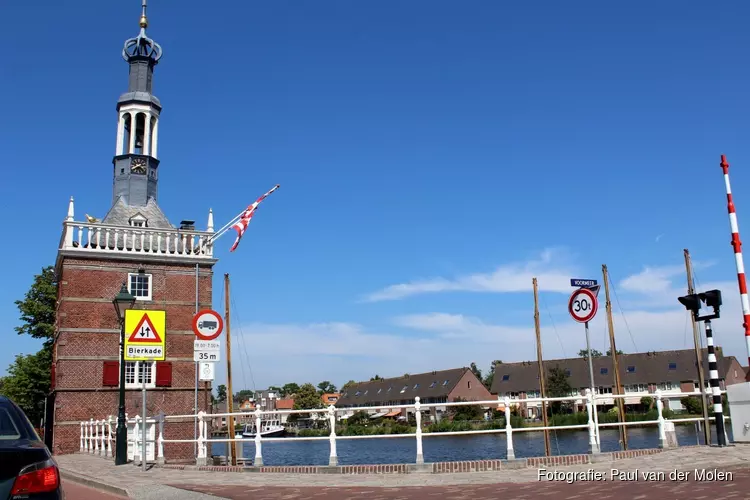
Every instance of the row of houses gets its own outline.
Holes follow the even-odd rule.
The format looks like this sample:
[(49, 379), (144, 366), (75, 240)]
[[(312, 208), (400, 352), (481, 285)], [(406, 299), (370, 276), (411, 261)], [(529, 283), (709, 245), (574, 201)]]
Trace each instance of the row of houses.
[[(357, 383), (346, 388), (336, 403), (341, 418), (347, 418), (355, 412), (346, 408), (413, 404), (418, 395), (422, 404), (438, 404), (427, 412), (429, 420), (438, 421), (448, 408), (439, 404), (460, 399), (470, 401), (484, 401), (508, 397), (525, 418), (538, 418), (541, 414), (541, 403), (526, 403), (526, 399), (540, 397), (540, 389), (538, 365), (535, 361), (496, 364), (492, 385), (488, 390), (468, 367), (436, 371)], [(626, 396), (625, 404), (631, 407), (639, 405), (644, 396), (653, 396), (657, 390), (673, 392), (694, 392), (700, 387), (695, 350), (674, 350), (619, 355), (620, 380)], [(588, 358), (579, 357), (544, 361), (544, 369), (547, 376), (555, 366), (564, 372), (572, 389), (570, 396), (584, 395), (586, 388), (591, 387)], [(734, 356), (723, 356), (720, 348), (716, 348), (721, 388), (744, 381), (747, 371)], [(614, 383), (613, 361), (609, 355), (593, 358), (595, 392), (601, 395), (612, 394)], [(393, 413), (387, 409), (371, 410), (372, 416), (389, 416), (398, 412), (402, 418), (408, 417), (408, 411), (395, 409)], [(708, 354), (703, 349), (704, 387), (708, 387)], [(669, 408), (676, 411), (684, 409), (678, 398), (668, 398)], [(612, 397), (598, 400), (605, 410), (616, 403)], [(585, 402), (582, 398), (574, 401), (577, 410), (581, 410)]]
[[(260, 391), (256, 391), (253, 396), (240, 401), (236, 400), (232, 403), (234, 412), (248, 413), (248, 416), (257, 409), (264, 411), (291, 410), (294, 409), (294, 397), (283, 397), (275, 391), (264, 390)], [(338, 401), (340, 394), (336, 393), (326, 393), (321, 395), (321, 403), (325, 406), (335, 405)], [(213, 413), (216, 414), (226, 413), (228, 406), (226, 401), (213, 403)], [(219, 427), (224, 427), (228, 424), (226, 417), (214, 419), (214, 426)], [(279, 416), (282, 424), (286, 424), (289, 417), (289, 413), (280, 413)]]

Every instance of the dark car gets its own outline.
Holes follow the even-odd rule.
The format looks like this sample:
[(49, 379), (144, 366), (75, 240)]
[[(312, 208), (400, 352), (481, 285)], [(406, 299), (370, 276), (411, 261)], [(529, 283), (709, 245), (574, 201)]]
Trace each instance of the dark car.
[(49, 450), (40, 438), (23, 411), (8, 398), (0, 396), (0, 500), (22, 499), (37, 500), (62, 500), (64, 497), (61, 486), (59, 469)]

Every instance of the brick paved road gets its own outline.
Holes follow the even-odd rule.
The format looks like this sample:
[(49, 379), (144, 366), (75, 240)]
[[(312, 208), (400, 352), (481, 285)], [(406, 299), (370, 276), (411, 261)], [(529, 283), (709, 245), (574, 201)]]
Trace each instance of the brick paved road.
[(173, 485), (174, 487), (203, 493), (233, 500), (292, 500), (312, 498), (319, 500), (345, 500), (349, 499), (364, 500), (454, 499), (459, 500), (533, 499), (543, 497), (559, 500), (569, 499), (584, 500), (588, 499), (631, 500), (651, 498), (690, 500), (695, 499), (717, 500), (746, 498), (750, 489), (750, 468), (732, 470), (733, 480), (717, 481), (671, 481), (667, 475), (665, 481), (620, 481), (614, 480), (567, 483), (560, 481), (547, 481), (531, 483), (514, 483), (408, 487), (302, 487), (298, 488), (284, 487), (254, 487), (234, 485), (222, 486)]
[(95, 489), (87, 487), (71, 481), (63, 480), (62, 483), (63, 490), (65, 494), (65, 500), (122, 500), (123, 497), (118, 496)]

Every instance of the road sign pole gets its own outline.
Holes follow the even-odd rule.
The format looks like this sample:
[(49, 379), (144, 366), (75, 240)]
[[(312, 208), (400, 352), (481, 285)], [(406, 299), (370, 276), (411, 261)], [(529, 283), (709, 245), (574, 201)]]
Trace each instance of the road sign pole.
[[(199, 363), (195, 361), (195, 380), (194, 403), (194, 415), (196, 416), (194, 419), (194, 435), (195, 443), (194, 452), (196, 460), (198, 455), (198, 443), (197, 439), (198, 433), (198, 422), (197, 418), (198, 410), (198, 395), (199, 373)], [(199, 310), (199, 264), (196, 263), (195, 272), (195, 313), (197, 314)]]
[[(142, 414), (143, 418), (142, 423), (142, 448), (141, 453), (142, 471), (146, 473), (147, 467), (147, 404), (146, 381), (146, 371), (145, 369), (147, 365), (143, 365), (144, 362), (140, 362), (144, 368), (141, 372), (142, 382)], [(138, 438), (134, 435), (134, 441)]]
[(598, 421), (598, 414), (596, 400), (596, 391), (593, 367), (592, 354), (590, 343), (589, 324), (587, 320), (585, 323), (585, 332), (587, 349), (590, 380), (592, 394), (594, 395), (592, 409), (595, 428), (595, 436), (598, 448), (600, 449), (600, 443)]

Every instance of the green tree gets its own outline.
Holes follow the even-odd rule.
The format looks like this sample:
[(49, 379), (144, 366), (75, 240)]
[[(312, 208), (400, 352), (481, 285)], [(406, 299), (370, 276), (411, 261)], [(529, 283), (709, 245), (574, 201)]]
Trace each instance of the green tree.
[(375, 376), (370, 379), (370, 381), (375, 381), (382, 380), (384, 379), (377, 374)]
[(688, 396), (680, 399), (681, 404), (685, 407), (687, 412), (690, 414), (697, 415), (702, 414), (702, 406), (700, 398), (696, 396)]
[(306, 383), (301, 386), (298, 391), (294, 400), (294, 409), (297, 410), (313, 409), (322, 408), (323, 404), (319, 393), (315, 386), (310, 383)]
[[(449, 413), (454, 421), (474, 421), (482, 419), (483, 413), (482, 408), (478, 405), (462, 405), (458, 406), (453, 406), (449, 407)], [(467, 402), (466, 399), (458, 397), (453, 401), (458, 402)]]
[(351, 387), (356, 385), (357, 383), (357, 382), (353, 380), (350, 380), (342, 386), (341, 390), (342, 392)]
[[(616, 352), (618, 356), (621, 355), (625, 354), (624, 353), (622, 350), (618, 349), (617, 348)], [(612, 352), (611, 348), (606, 351), (606, 356), (612, 356)]]
[(294, 383), (287, 383), (281, 388), (281, 392), (284, 397), (290, 397), (298, 393), (298, 392), (300, 388), (298, 384)]
[(49, 266), (42, 269), (41, 273), (35, 276), (32, 284), (22, 300), (14, 301), (21, 314), (22, 324), (14, 329), (20, 335), (27, 335), (44, 341), (41, 350), (34, 354), (18, 356), (8, 369), (8, 375), (4, 378), (0, 392), (15, 401), (27, 414), (34, 425), (38, 425), (43, 413), (44, 401), (50, 389), (50, 375), (52, 359), (52, 349), (55, 337), (55, 322), (57, 298), (57, 282), (53, 267)]
[(217, 392), (216, 401), (219, 402), (225, 402), (227, 399), (227, 393), (226, 386), (223, 384), (217, 386)]
[(652, 397), (648, 396), (643, 396), (640, 400), (640, 404), (648, 410), (650, 411), (654, 406), (655, 401)]
[[(562, 397), (569, 396), (573, 390), (570, 384), (567, 373), (557, 365), (548, 371), (546, 389), (546, 390), (549, 397)], [(551, 403), (550, 404), (551, 412), (558, 414), (569, 407), (569, 403), (565, 402), (556, 401)]]
[(51, 348), (43, 348), (38, 353), (27, 355), (18, 355), (8, 369), (8, 374), (5, 378), (0, 392), (14, 401), (23, 410), (34, 425), (38, 426), (43, 416), (44, 401), (50, 389)]
[[(578, 353), (579, 356), (584, 358), (588, 358), (588, 350), (586, 349), (581, 349)], [(602, 353), (599, 351), (595, 349), (591, 349), (592, 357), (601, 357)]]
[(486, 388), (489, 389), (491, 388), (493, 382), (496, 369), (502, 362), (501, 360), (496, 360), (491, 363), (490, 369), (483, 382)]
[(470, 363), (470, 369), (479, 380), (482, 381), (483, 379), (481, 371), (477, 366), (475, 362)]
[(237, 401), (242, 402), (248, 399), (254, 398), (255, 394), (255, 392), (251, 390), (247, 389), (243, 389), (234, 394), (234, 401)]
[(45, 346), (51, 347), (54, 341), (55, 331), (55, 322), (57, 298), (57, 282), (53, 266), (49, 266), (42, 269), (41, 273), (34, 277), (34, 282), (26, 293), (24, 299), (14, 301), (20, 312), (22, 324), (14, 329), (20, 335), (28, 335), (34, 338), (43, 340)]
[(334, 385), (329, 381), (323, 381), (319, 383), (317, 387), (321, 395), (327, 393), (335, 393), (337, 390), (336, 386)]

